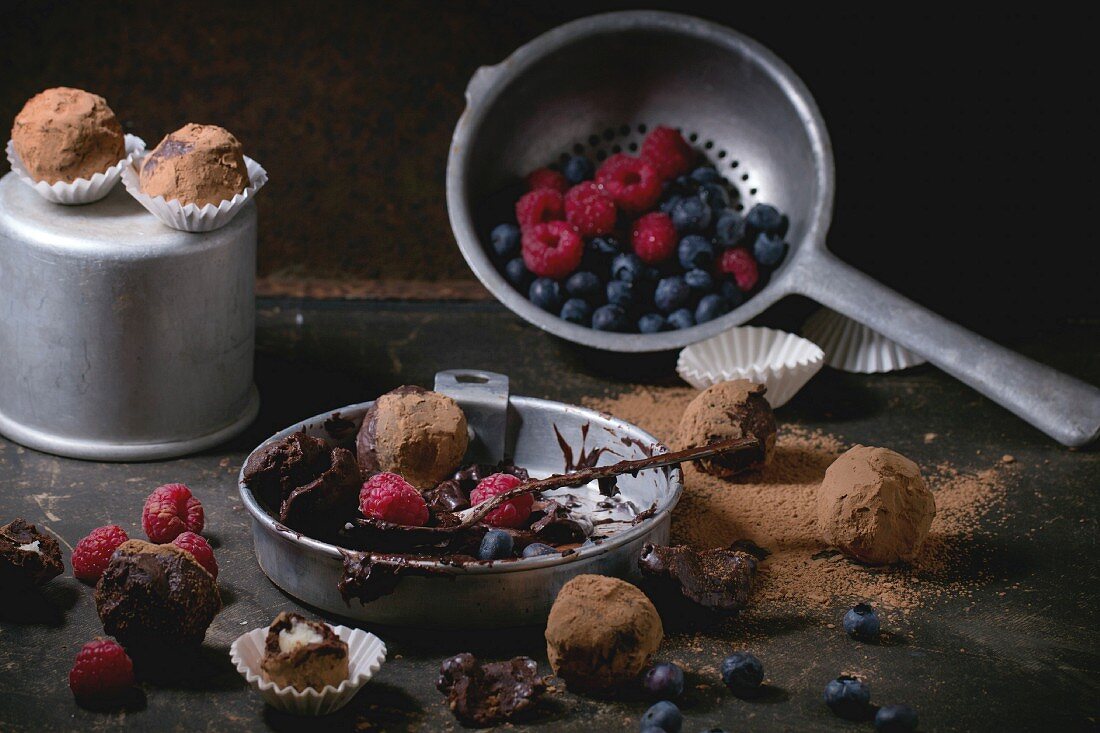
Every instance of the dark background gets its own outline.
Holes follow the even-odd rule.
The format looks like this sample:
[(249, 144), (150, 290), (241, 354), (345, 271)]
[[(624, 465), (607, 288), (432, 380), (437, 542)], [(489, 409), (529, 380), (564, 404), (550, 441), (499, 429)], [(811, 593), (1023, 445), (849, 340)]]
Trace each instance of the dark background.
[[(0, 118), (6, 126), (28, 97), (46, 87), (69, 84), (105, 95), (127, 130), (142, 135), (150, 146), (187, 121), (218, 123), (233, 131), (272, 177), (257, 203), (261, 209), (260, 294), (432, 294), (483, 296), (458, 253), (447, 222), (443, 181), (448, 142), (463, 105), (463, 89), (476, 66), (498, 62), (520, 44), (565, 20), (603, 10), (638, 6), (616, 2), (477, 2), (430, 2), (257, 4), (195, 1), (187, 4), (22, 2), (8, 5), (0, 31)], [(836, 154), (837, 203), (829, 244), (841, 257), (945, 315), (995, 337), (1042, 333), (1073, 321), (1097, 320), (1096, 182), (1094, 17), (1059, 15), (1044, 7), (1025, 14), (882, 10), (682, 1), (642, 4), (693, 13), (726, 23), (763, 42), (788, 62), (812, 90), (829, 127)], [(443, 281), (431, 287), (394, 281)]]

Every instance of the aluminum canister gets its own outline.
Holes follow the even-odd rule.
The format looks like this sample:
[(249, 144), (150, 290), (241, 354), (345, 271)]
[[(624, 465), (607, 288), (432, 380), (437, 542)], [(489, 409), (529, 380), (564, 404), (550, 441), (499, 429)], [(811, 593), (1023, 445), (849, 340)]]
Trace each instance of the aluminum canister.
[(70, 457), (103, 460), (149, 460), (188, 454), (219, 443), (243, 430), (258, 411), (258, 396), (253, 383), (255, 255), (257, 231), (255, 204), (248, 204), (226, 227), (207, 233), (189, 233), (169, 228), (135, 202), (120, 185), (102, 201), (78, 207), (48, 203), (11, 173), (0, 179), (0, 433), (28, 447)]

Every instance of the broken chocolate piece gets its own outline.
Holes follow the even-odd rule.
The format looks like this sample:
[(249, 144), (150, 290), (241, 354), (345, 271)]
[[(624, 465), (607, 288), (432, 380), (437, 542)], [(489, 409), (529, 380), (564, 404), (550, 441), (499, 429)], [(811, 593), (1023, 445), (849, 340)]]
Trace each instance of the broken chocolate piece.
[(685, 597), (706, 608), (725, 614), (735, 613), (746, 606), (752, 589), (758, 565), (756, 556), (738, 549), (712, 549), (699, 552), (685, 546), (666, 547), (646, 543), (637, 562), (643, 575), (661, 582), (671, 588), (677, 588)]
[(436, 687), (447, 696), (447, 705), (462, 724), (483, 727), (519, 719), (531, 712), (546, 689), (545, 680), (537, 674), (537, 662), (527, 657), (516, 657), (508, 661), (480, 664), (472, 654), (464, 653), (443, 661)]
[(59, 543), (51, 536), (38, 531), (36, 527), (22, 519), (16, 519), (0, 528), (0, 589), (6, 591), (23, 589), (43, 584), (65, 571)]
[(470, 506), (468, 495), (463, 489), (459, 481), (454, 479), (449, 479), (442, 482), (433, 489), (423, 493), (429, 509), (433, 513), (445, 512), (454, 513)]
[(281, 612), (269, 628), (265, 641), (265, 652), (260, 665), (268, 679), (281, 687), (290, 687), (302, 691), (310, 687), (320, 692), (328, 685), (336, 687), (349, 678), (348, 646), (328, 624), (309, 620), (297, 613)]

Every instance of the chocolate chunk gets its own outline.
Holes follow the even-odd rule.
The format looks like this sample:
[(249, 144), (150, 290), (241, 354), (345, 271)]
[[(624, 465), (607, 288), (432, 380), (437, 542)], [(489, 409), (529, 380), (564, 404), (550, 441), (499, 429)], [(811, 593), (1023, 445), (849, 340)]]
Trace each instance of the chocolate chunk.
[(23, 589), (43, 584), (65, 571), (59, 544), (52, 536), (39, 532), (35, 526), (22, 519), (16, 519), (0, 528), (0, 588), (6, 591)]
[(746, 606), (752, 589), (757, 569), (757, 557), (738, 549), (713, 549), (699, 552), (685, 546), (668, 547), (646, 544), (637, 562), (643, 575), (671, 589), (678, 589), (685, 597), (706, 608), (722, 613), (735, 613)]
[(433, 513), (445, 512), (452, 513), (465, 509), (470, 506), (468, 495), (462, 488), (460, 482), (454, 479), (449, 479), (437, 485), (435, 489), (431, 489), (424, 494), (429, 510)]
[(591, 522), (586, 518), (574, 515), (568, 508), (551, 499), (537, 499), (532, 506), (532, 517), (540, 513), (544, 514), (531, 523), (530, 530), (541, 542), (552, 545), (582, 542), (593, 533), (594, 528)]
[(464, 653), (443, 661), (436, 687), (447, 696), (447, 705), (462, 724), (483, 727), (523, 718), (531, 712), (546, 689), (545, 680), (537, 674), (537, 662), (527, 657), (516, 657), (508, 661), (480, 664), (472, 654)]

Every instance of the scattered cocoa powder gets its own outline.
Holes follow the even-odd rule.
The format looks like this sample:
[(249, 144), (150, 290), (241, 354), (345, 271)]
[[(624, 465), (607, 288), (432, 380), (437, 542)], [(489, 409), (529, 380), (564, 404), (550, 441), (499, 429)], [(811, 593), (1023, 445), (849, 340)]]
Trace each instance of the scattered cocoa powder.
[[(762, 563), (752, 604), (763, 616), (797, 607), (821, 608), (863, 600), (902, 613), (942, 596), (965, 596), (980, 579), (957, 570), (965, 561), (983, 521), (1002, 506), (1011, 467), (997, 459), (993, 467), (974, 474), (962, 473), (948, 463), (921, 467), (926, 481), (936, 498), (937, 515), (917, 556), (909, 564), (875, 568), (852, 562), (819, 541), (815, 509), (817, 490), (830, 463), (850, 446), (835, 436), (780, 421), (779, 431), (774, 462), (757, 473), (728, 480), (704, 474), (692, 466), (684, 465), (685, 491), (673, 515), (671, 542), (703, 549), (726, 546), (738, 539), (750, 540), (773, 553)], [(674, 435), (682, 412), (698, 392), (690, 387), (640, 387), (616, 397), (588, 400), (588, 405), (634, 423), (667, 441)]]

